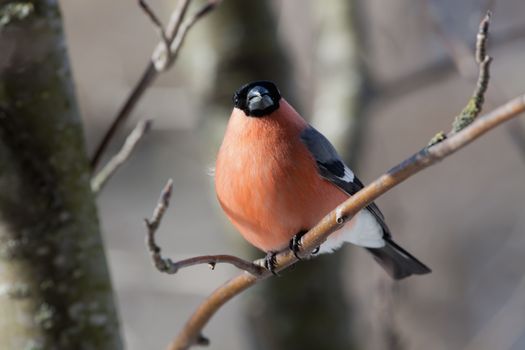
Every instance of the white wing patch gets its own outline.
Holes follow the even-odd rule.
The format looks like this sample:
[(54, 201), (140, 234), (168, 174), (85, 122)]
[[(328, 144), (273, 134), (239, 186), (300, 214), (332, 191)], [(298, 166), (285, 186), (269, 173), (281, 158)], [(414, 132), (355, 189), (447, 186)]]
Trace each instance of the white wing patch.
[(342, 179), (343, 181), (348, 182), (353, 182), (355, 176), (353, 172), (345, 165), (344, 168), (344, 175)]
[(383, 231), (380, 225), (372, 214), (367, 210), (362, 210), (357, 215), (355, 223), (349, 228), (343, 227), (340, 232), (337, 232), (333, 234), (320, 246), (319, 253), (331, 253), (341, 247), (344, 242), (348, 242), (360, 246), (370, 248), (380, 248), (386, 245), (383, 236)]

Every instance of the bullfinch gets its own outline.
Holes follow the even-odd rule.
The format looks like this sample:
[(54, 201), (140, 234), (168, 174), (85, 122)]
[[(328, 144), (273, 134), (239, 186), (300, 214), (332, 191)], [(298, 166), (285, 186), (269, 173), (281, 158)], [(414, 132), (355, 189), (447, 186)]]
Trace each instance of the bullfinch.
[[(301, 236), (320, 221), (323, 217), (344, 201), (364, 187), (362, 183), (342, 160), (328, 139), (307, 123), (281, 95), (275, 84), (269, 81), (256, 81), (243, 86), (236, 91), (233, 98), (234, 106), (216, 161), (215, 174), (215, 185), (218, 201), (231, 222), (248, 242), (267, 253), (266, 265), (273, 273), (275, 253), (289, 247), (296, 253), (300, 247)], [(346, 241), (367, 249), (392, 278), (401, 279), (414, 274), (425, 274), (431, 272), (429, 268), (394, 242), (383, 215), (374, 202), (357, 214), (338, 231), (332, 234), (313, 254), (333, 252)]]

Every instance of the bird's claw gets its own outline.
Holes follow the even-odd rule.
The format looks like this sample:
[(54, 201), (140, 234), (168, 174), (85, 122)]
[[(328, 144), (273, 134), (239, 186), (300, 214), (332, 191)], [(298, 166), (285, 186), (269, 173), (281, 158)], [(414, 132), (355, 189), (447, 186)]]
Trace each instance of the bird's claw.
[(264, 260), (264, 267), (269, 271), (275, 276), (278, 276), (277, 272), (275, 271), (276, 265), (277, 264), (276, 257), (277, 253), (272, 251), (268, 252)]
[[(302, 237), (309, 231), (301, 231), (295, 235), (290, 241), (289, 246), (290, 249), (298, 260), (303, 260), (303, 258), (299, 256), (302, 246)], [(320, 245), (311, 252), (311, 255), (314, 255), (320, 252)]]
[(307, 231), (300, 231), (290, 240), (289, 245), (290, 250), (292, 251), (294, 255), (298, 260), (302, 260), (302, 259), (299, 255), (299, 253), (301, 249), (302, 243), (301, 245), (301, 240), (304, 235)]

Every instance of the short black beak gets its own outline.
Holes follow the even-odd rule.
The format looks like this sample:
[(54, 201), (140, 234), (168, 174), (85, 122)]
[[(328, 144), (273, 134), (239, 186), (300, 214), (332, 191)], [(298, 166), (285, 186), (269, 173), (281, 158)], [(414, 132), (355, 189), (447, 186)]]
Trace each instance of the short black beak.
[(261, 86), (255, 86), (248, 92), (247, 97), (247, 104), (248, 110), (252, 113), (257, 114), (258, 111), (263, 111), (272, 106), (273, 106), (274, 102), (270, 95), (270, 92), (265, 88)]

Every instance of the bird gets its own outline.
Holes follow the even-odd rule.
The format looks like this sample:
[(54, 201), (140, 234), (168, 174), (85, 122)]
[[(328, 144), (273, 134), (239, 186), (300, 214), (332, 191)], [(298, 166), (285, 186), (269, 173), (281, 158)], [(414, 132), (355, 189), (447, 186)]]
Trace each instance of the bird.
[[(242, 86), (234, 93), (233, 102), (234, 106), (226, 128), (223, 140), (217, 155), (215, 167), (215, 189), (218, 202), (233, 225), (248, 242), (266, 253), (265, 266), (275, 275), (275, 254), (289, 247), (298, 258), (302, 236), (337, 206), (362, 189), (364, 185), (343, 161), (327, 138), (306, 122), (292, 106), (282, 97), (274, 82), (264, 80), (251, 82)], [(345, 241), (365, 248), (394, 280), (410, 276), (431, 273), (430, 269), (394, 241), (383, 214), (374, 202), (359, 212), (339, 230), (330, 235), (311, 255), (330, 253), (340, 248)]]

